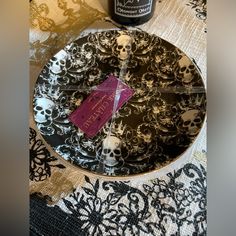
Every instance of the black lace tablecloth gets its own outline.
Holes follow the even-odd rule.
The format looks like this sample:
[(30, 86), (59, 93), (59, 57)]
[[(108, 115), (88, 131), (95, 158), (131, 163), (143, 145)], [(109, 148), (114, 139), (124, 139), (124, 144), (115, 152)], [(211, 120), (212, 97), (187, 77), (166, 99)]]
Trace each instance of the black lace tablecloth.
[(97, 180), (93, 182), (86, 176), (84, 186), (76, 189), (68, 196), (62, 199), (55, 206), (48, 206), (45, 199), (39, 197), (35, 194), (31, 195), (30, 206), (30, 230), (32, 235), (133, 235), (137, 236), (142, 235), (173, 235), (206, 235), (206, 171), (202, 164), (188, 163), (182, 168), (169, 174), (161, 179), (155, 179), (149, 182), (144, 183), (139, 186), (133, 186), (128, 182), (109, 182)]

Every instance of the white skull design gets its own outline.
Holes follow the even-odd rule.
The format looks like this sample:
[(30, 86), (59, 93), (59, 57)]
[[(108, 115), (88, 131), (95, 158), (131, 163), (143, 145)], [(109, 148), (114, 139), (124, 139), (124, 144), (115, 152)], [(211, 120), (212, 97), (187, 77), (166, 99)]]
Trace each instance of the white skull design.
[(52, 108), (53, 109), (55, 105), (54, 102), (49, 99), (45, 98), (36, 98), (34, 110), (35, 112), (35, 121), (39, 123), (43, 123), (47, 121), (49, 116), (51, 116), (52, 112)]
[(181, 126), (186, 130), (187, 130), (189, 135), (195, 135), (199, 132), (200, 126), (202, 122), (202, 120), (200, 116), (200, 111), (195, 109), (191, 110), (189, 110), (185, 112), (181, 115)]
[(106, 165), (110, 167), (113, 167), (117, 165), (119, 160), (121, 157), (121, 140), (118, 138), (114, 136), (108, 136), (103, 140), (102, 149), (102, 157), (105, 164)]
[(179, 65), (178, 74), (182, 79), (183, 82), (185, 83), (189, 83), (193, 80), (193, 76), (195, 71), (195, 67), (194, 66), (190, 60), (187, 56), (183, 56), (179, 61)]
[(53, 63), (51, 64), (50, 71), (54, 74), (60, 74), (64, 69), (65, 68), (67, 55), (65, 51), (63, 50), (61, 50), (58, 54), (57, 53), (51, 61)]
[(132, 38), (130, 36), (126, 35), (119, 35), (121, 36), (117, 37), (116, 42), (117, 46), (116, 47), (116, 51), (118, 54), (118, 58), (122, 60), (124, 60), (128, 59), (129, 56), (131, 51), (132, 45)]
[(60, 74), (63, 70), (64, 66), (65, 68), (66, 61), (63, 59), (58, 60), (52, 61), (52, 65), (51, 66), (50, 71), (55, 74)]

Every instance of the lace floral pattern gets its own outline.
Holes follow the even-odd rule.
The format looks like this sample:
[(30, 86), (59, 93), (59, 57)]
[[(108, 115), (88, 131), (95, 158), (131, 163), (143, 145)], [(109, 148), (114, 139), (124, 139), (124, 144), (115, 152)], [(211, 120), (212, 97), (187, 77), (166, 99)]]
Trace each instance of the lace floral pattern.
[(190, 0), (188, 4), (186, 5), (191, 6), (192, 9), (195, 9), (197, 18), (199, 18), (201, 20), (205, 21), (207, 17), (207, 1), (205, 0)]
[(61, 164), (54, 164), (53, 162), (57, 161), (57, 158), (52, 156), (45, 146), (42, 141), (36, 137), (37, 135), (36, 131), (32, 128), (30, 128), (30, 135), (29, 139), (30, 145), (30, 169), (29, 167), (30, 174), (29, 176), (30, 180), (35, 181), (42, 181), (46, 179), (51, 176), (51, 167), (64, 168), (65, 168), (65, 166)]
[[(85, 177), (86, 184), (80, 189), (76, 189), (67, 197), (59, 201), (55, 207), (60, 207), (60, 209), (75, 221), (77, 225), (81, 230), (81, 235), (131, 235), (135, 236), (144, 235), (162, 236), (187, 235), (186, 232), (192, 232), (191, 235), (206, 235), (206, 171), (202, 165), (198, 166), (190, 163), (177, 171), (170, 173), (162, 179), (157, 179), (146, 183), (139, 187), (132, 187), (129, 182), (109, 182), (97, 180), (93, 182), (87, 177)], [(184, 182), (180, 181), (184, 178)]]

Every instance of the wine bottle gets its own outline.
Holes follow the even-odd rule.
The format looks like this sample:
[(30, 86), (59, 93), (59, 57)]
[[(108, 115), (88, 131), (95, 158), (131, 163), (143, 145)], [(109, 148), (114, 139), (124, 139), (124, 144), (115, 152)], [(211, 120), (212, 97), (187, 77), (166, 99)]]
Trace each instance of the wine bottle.
[(108, 0), (109, 11), (112, 19), (118, 23), (122, 24), (123, 25), (133, 26), (142, 24), (150, 20), (154, 13), (156, 0)]

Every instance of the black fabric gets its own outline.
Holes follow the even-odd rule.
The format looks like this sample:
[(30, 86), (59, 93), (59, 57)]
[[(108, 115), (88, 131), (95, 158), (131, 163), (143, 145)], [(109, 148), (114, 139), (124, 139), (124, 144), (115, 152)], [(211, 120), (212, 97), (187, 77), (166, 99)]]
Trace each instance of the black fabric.
[(35, 236), (43, 236), (41, 235), (50, 236), (56, 236), (60, 235), (67, 236), (74, 235), (83, 236), (85, 235), (82, 231), (78, 224), (77, 218), (72, 215), (67, 214), (61, 210), (58, 206), (52, 207), (47, 206), (45, 198), (42, 198), (36, 194), (30, 195), (30, 235)]

